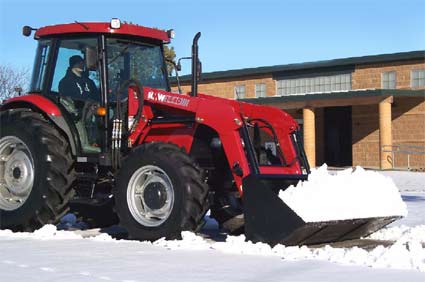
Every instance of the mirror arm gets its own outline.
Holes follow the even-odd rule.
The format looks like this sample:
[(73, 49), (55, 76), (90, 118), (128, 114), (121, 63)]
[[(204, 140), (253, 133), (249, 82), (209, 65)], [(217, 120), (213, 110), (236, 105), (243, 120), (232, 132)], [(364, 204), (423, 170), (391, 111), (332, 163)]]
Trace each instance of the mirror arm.
[[(178, 89), (179, 94), (182, 94), (181, 86), (180, 84), (180, 80), (178, 72), (180, 69), (178, 65), (172, 60), (166, 59), (167, 62), (171, 63), (174, 67), (176, 74), (176, 78)], [(180, 64), (180, 60), (179, 58), (179, 62)]]

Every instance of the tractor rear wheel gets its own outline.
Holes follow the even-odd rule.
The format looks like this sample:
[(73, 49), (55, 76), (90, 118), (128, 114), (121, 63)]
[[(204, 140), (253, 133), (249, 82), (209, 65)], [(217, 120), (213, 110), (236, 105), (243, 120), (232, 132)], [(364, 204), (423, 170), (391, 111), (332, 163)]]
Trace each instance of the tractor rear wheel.
[(120, 219), (120, 224), (127, 229), (130, 239), (147, 240), (154, 240), (164, 237), (171, 239), (179, 238), (181, 231), (188, 230), (194, 231), (198, 228), (208, 208), (207, 196), (208, 192), (208, 185), (203, 181), (201, 170), (188, 155), (175, 145), (157, 142), (142, 145), (134, 150), (124, 162), (118, 174), (115, 190), (115, 200), (116, 210)]
[(3, 111), (0, 115), (0, 228), (16, 231), (32, 231), (46, 224), (56, 224), (68, 210), (68, 203), (73, 194), (72, 185), (75, 179), (74, 162), (71, 156), (69, 145), (62, 135), (40, 114), (29, 110), (21, 109)]

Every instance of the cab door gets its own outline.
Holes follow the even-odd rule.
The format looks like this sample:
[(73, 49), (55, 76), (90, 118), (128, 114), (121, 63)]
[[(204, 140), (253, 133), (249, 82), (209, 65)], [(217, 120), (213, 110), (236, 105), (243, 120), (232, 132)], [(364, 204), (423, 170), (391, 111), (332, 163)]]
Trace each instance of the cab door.
[(102, 136), (100, 128), (102, 128), (102, 120), (96, 116), (96, 110), (100, 105), (101, 100), (100, 89), (100, 69), (98, 64), (99, 60), (95, 60), (94, 64), (88, 61), (89, 54), (98, 54), (98, 40), (96, 36), (91, 38), (83, 38), (61, 39), (57, 41), (57, 52), (49, 93), (52, 95), (57, 95), (61, 104), (74, 124), (78, 133), (80, 145), (83, 154), (97, 153), (101, 152)]

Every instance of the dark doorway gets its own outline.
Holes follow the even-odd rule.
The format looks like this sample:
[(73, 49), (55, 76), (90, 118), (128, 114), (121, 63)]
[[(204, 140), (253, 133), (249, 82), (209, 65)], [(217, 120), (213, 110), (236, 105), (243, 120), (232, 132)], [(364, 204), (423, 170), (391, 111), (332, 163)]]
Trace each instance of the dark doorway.
[(352, 112), (351, 107), (329, 107), (324, 109), (325, 133), (325, 161), (328, 166), (352, 166)]

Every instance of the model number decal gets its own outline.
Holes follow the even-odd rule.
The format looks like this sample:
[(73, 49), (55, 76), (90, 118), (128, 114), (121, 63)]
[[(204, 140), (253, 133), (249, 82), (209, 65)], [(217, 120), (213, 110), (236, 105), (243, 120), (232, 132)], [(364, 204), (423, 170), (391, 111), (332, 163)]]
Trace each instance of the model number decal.
[(151, 91), (149, 91), (147, 95), (149, 100), (151, 100), (164, 103), (177, 105), (181, 106), (186, 107), (189, 105), (190, 100), (185, 98), (178, 97), (172, 96), (165, 94), (157, 92)]

